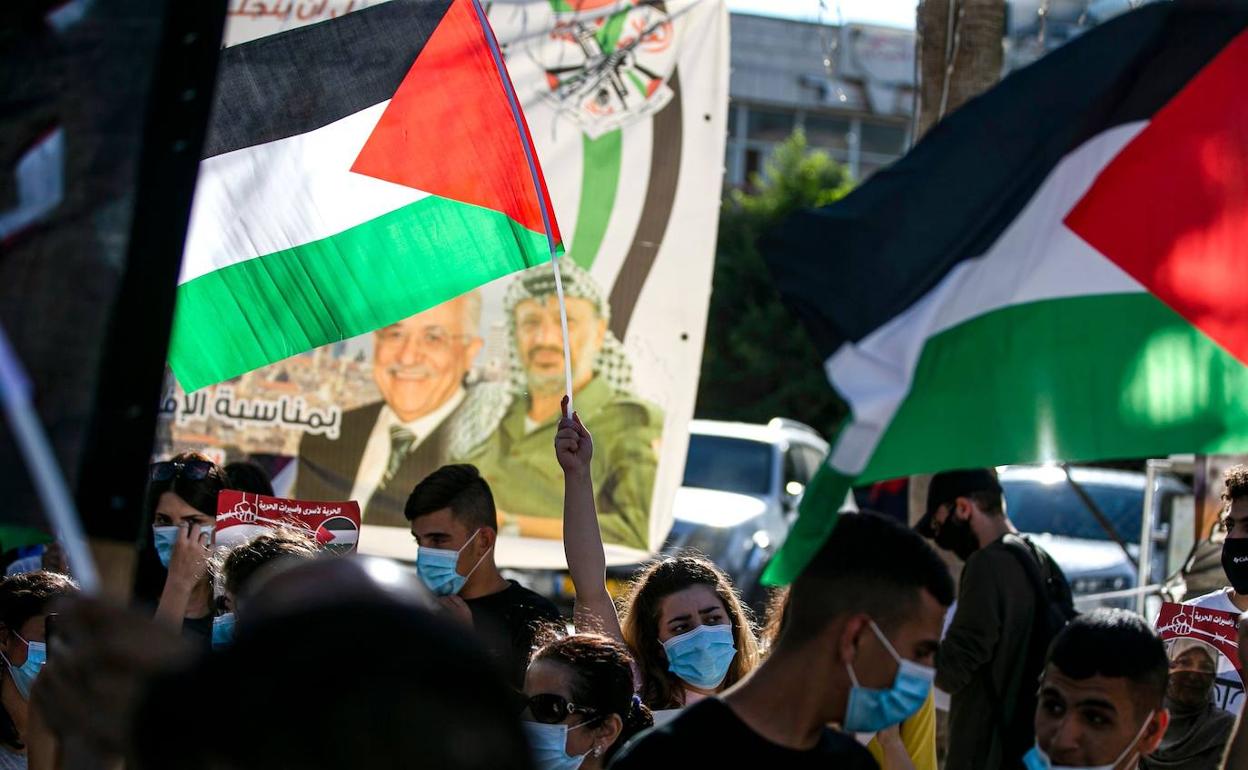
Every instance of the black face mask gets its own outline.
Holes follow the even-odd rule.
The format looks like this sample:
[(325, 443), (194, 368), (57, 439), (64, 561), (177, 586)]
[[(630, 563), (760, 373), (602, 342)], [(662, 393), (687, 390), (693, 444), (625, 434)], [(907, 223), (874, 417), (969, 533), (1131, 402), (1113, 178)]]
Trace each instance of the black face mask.
[(953, 553), (964, 562), (980, 547), (971, 526), (969, 519), (959, 520), (952, 509), (934, 540), (938, 546)]
[(1221, 560), (1223, 568), (1235, 592), (1241, 595), (1248, 595), (1248, 539), (1242, 538), (1224, 540)]
[(1203, 673), (1191, 671), (1176, 671), (1170, 673), (1167, 694), (1171, 701), (1185, 709), (1193, 709), (1202, 707), (1208, 703), (1215, 678), (1214, 673)]

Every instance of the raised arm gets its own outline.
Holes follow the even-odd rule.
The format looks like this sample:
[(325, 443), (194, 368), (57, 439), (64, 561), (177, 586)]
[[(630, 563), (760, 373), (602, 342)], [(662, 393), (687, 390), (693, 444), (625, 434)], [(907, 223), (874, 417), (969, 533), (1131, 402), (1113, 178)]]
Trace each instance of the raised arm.
[(592, 438), (577, 414), (567, 415), (567, 396), (562, 402), (563, 416), (559, 423), (555, 441), (556, 457), (565, 475), (564, 520), (563, 531), (565, 554), (576, 595), (573, 621), (577, 632), (598, 632), (623, 643), (623, 636), (615, 606), (606, 586), (606, 560), (597, 516), (591, 471), (591, 462), (593, 450)]

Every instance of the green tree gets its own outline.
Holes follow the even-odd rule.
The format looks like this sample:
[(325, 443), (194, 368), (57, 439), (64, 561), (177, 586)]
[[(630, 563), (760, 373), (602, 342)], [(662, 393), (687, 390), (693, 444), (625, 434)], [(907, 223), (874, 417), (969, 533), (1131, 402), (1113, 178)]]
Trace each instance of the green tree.
[(845, 195), (853, 187), (847, 168), (822, 151), (810, 151), (800, 130), (776, 148), (761, 174), (752, 178), (749, 192), (737, 190), (726, 197), (721, 211), (713, 285), (696, 411), (697, 417), (760, 423), (780, 415), (804, 421), (830, 438), (847, 412), (845, 406), (828, 384), (820, 356), (796, 317), (783, 304), (757, 247), (758, 238), (798, 208), (827, 205)]

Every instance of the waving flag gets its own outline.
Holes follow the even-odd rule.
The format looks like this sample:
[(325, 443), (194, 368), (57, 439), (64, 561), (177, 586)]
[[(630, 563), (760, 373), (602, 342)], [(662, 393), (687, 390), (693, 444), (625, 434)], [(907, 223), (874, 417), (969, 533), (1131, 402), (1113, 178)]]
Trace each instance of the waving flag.
[(473, 0), (393, 0), (388, 3), (223, 50), (215, 106), (201, 166), (181, 273), (169, 362), (184, 389), (193, 390), (322, 345), (385, 326), (504, 275), (543, 262), (561, 242), (533, 146), (483, 12)]
[(1248, 104), (1241, 91), (1248, 74), (1248, 9), (1243, 5), (1163, 3), (1144, 7), (1097, 28), (1009, 78), (934, 128), (910, 154), (834, 206), (797, 214), (762, 244), (781, 291), (825, 352), (828, 377), (852, 413), (802, 502), (800, 520), (767, 575), (771, 583), (791, 580), (831, 530), (847, 486), (943, 469), (1056, 459), (1075, 461), (1192, 452), (1243, 451), (1248, 445), (1248, 321), (1238, 294), (1248, 282)]

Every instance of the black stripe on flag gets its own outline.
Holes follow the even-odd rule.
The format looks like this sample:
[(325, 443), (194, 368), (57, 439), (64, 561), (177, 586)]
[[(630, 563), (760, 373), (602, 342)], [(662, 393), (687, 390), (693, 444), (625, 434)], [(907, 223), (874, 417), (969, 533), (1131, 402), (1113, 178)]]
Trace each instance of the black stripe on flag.
[(1060, 159), (1105, 129), (1151, 117), (1171, 98), (1248, 23), (1244, 2), (1214, 4), (1156, 3), (1128, 13), (1094, 29), (1009, 77), (938, 124), (905, 156), (840, 201), (822, 209), (797, 212), (759, 241), (783, 298), (806, 325), (823, 356), (830, 356), (846, 341), (858, 342), (918, 301), (962, 261), (983, 254), (1016, 217)]
[(342, 16), (227, 48), (221, 54), (214, 106), (202, 158), (309, 132), (391, 98), (451, 4), (451, 0), (393, 0)]

